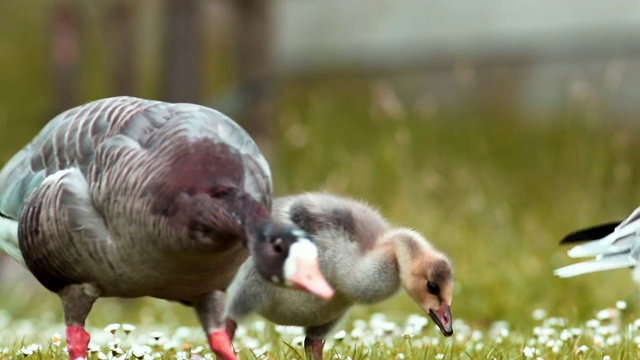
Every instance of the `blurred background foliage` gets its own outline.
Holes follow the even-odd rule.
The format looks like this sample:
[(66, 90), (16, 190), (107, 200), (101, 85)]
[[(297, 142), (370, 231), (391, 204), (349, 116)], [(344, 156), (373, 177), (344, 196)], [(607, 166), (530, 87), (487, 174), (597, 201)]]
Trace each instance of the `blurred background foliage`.
[[(416, 228), (454, 259), (457, 280), (453, 314), (481, 327), (503, 319), (522, 327), (531, 324), (530, 312), (538, 308), (579, 321), (620, 299), (630, 301), (630, 313), (635, 315), (636, 291), (626, 270), (560, 280), (551, 271), (570, 262), (556, 242), (567, 233), (582, 226), (624, 218), (640, 203), (638, 102), (633, 91), (640, 81), (633, 44), (626, 41), (640, 26), (626, 19), (624, 9), (596, 23), (565, 24), (560, 18), (553, 26), (535, 27), (525, 20), (509, 41), (482, 31), (484, 23), (463, 20), (454, 5), (435, 5), (424, 16), (441, 20), (417, 25), (411, 33), (434, 35), (416, 39), (403, 35), (403, 16), (412, 19), (430, 6), (409, 11), (377, 1), (370, 8), (353, 2), (328, 1), (325, 5), (308, 2), (181, 0), (37, 1), (3, 0), (0, 7), (0, 161), (5, 162), (61, 110), (99, 98), (122, 95), (205, 104), (226, 112), (251, 132), (270, 159), (277, 195), (316, 190), (328, 191), (365, 200), (380, 209), (394, 224)], [(61, 316), (57, 300), (8, 258), (3, 258), (0, 289), (0, 307), (26, 319), (48, 313)], [(196, 324), (190, 309), (158, 300), (100, 300), (89, 320), (97, 326), (111, 322), (150, 322), (179, 317), (186, 324)], [(403, 293), (388, 302), (354, 311), (357, 317), (378, 309), (399, 317), (419, 310)], [(534, 13), (564, 14), (548, 1)], [(497, 30), (509, 15), (496, 11), (492, 23)], [(348, 22), (339, 5), (362, 15)], [(540, 57), (532, 50), (553, 46), (550, 57)], [(602, 9), (586, 4), (585, 9), (596, 15)], [(567, 36), (563, 26), (571, 29), (578, 42)], [(380, 32), (359, 33), (379, 25)], [(449, 36), (451, 49), (440, 46)], [(624, 32), (612, 24), (626, 25)]]

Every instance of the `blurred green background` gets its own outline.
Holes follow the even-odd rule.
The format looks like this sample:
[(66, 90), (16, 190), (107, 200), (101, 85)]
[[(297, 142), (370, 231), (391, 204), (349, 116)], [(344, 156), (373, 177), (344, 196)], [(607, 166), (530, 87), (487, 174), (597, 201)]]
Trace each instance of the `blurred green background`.
[[(6, 162), (58, 111), (102, 97), (125, 95), (207, 104), (228, 113), (255, 135), (272, 165), (276, 195), (315, 190), (324, 190), (369, 201), (394, 223), (420, 231), (453, 259), (457, 278), (453, 314), (481, 328), (501, 319), (523, 327), (531, 324), (531, 312), (538, 307), (579, 322), (620, 299), (629, 301), (631, 315), (636, 313), (636, 288), (625, 270), (561, 280), (552, 275), (553, 269), (571, 263), (557, 243), (565, 234), (580, 227), (624, 218), (640, 203), (639, 134), (633, 88), (639, 81), (634, 53), (623, 45), (614, 50), (600, 45), (617, 39), (592, 37), (592, 52), (574, 54), (567, 44), (567, 56), (541, 60), (521, 48), (521, 53), (505, 55), (498, 44), (485, 43), (489, 50), (457, 51), (409, 60), (403, 49), (419, 48), (429, 52), (429, 44), (421, 45), (393, 37), (388, 57), (377, 57), (352, 44), (342, 44), (363, 67), (337, 61), (332, 67), (329, 52), (322, 66), (300, 57), (306, 48), (323, 36), (323, 28), (301, 28), (301, 40), (287, 38), (308, 12), (328, 13), (331, 9), (308, 9), (313, 5), (252, 1), (37, 1), (5, 0), (0, 3), (0, 161)], [(0, 307), (26, 319), (48, 312), (61, 317), (60, 302), (8, 258), (3, 258), (0, 289)], [(162, 321), (167, 316), (183, 318), (184, 324), (196, 324), (190, 309), (156, 300), (126, 300), (100, 299), (88, 321), (97, 327), (112, 322)], [(382, 310), (395, 317), (420, 311), (403, 293), (386, 303), (355, 310), (355, 317)], [(450, 23), (463, 22), (473, 35), (473, 25), (452, 14)], [(349, 25), (326, 22), (327, 31)], [(379, 22), (364, 15), (353, 22)], [(456, 13), (442, 4), (433, 11)], [(402, 17), (396, 10), (386, 24)], [(521, 40), (538, 47), (535, 37)], [(351, 23), (354, 33), (363, 28)], [(368, 35), (385, 39), (383, 33)], [(358, 4), (347, 2), (352, 11)]]

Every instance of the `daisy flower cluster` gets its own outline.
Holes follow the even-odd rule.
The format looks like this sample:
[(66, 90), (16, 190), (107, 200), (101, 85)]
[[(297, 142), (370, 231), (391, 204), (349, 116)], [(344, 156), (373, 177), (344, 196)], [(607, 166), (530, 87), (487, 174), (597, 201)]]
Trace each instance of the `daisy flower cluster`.
[[(443, 337), (433, 322), (426, 316), (414, 314), (399, 320), (390, 318), (382, 313), (375, 313), (364, 319), (355, 319), (344, 323), (326, 342), (324, 348), (325, 357), (332, 359), (466, 359), (470, 358), (501, 359), (533, 359), (564, 358), (609, 360), (620, 357), (621, 352), (634, 358), (640, 355), (640, 320), (625, 320), (623, 315), (627, 308), (626, 303), (620, 301), (616, 305), (597, 312), (593, 318), (581, 323), (572, 324), (565, 318), (549, 316), (544, 309), (535, 310), (531, 315), (532, 329), (515, 329), (507, 322), (497, 321), (480, 329), (462, 320), (454, 320), (455, 334), (449, 338)], [(102, 329), (87, 327), (91, 335), (88, 359), (139, 360), (143, 359), (214, 360), (215, 356), (210, 351), (200, 327), (142, 325), (138, 327), (131, 324), (110, 324)], [(66, 359), (68, 355), (63, 335), (64, 326), (47, 315), (38, 321), (14, 319), (8, 314), (0, 311), (0, 337), (5, 343), (0, 342), (0, 359)], [(272, 325), (260, 318), (238, 326), (234, 345), (241, 359), (304, 358), (304, 332), (302, 328)], [(16, 339), (18, 335), (23, 343), (6, 343), (6, 339)]]

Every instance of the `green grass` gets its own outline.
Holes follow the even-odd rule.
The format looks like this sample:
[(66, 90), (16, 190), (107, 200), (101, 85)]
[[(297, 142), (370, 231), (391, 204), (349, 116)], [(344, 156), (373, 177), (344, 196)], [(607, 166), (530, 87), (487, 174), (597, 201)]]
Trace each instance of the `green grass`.
[[(522, 358), (525, 345), (538, 348), (543, 359), (600, 359), (607, 354), (613, 359), (639, 357), (635, 331), (626, 331), (638, 316), (636, 289), (627, 270), (566, 279), (552, 277), (553, 269), (571, 263), (557, 243), (565, 233), (587, 225), (625, 218), (640, 202), (639, 144), (633, 140), (640, 134), (637, 128), (604, 120), (586, 120), (577, 113), (530, 121), (499, 111), (442, 110), (427, 116), (407, 108), (404, 115), (393, 117), (374, 112), (368, 82), (331, 80), (324, 82), (292, 83), (285, 85), (275, 123), (274, 153), (270, 155), (277, 195), (313, 190), (325, 190), (364, 199), (377, 207), (394, 223), (415, 228), (452, 257), (456, 273), (456, 289), (452, 312), (459, 322), (453, 339), (442, 338), (430, 325), (410, 338), (403, 336), (406, 317), (421, 312), (404, 293), (379, 305), (356, 308), (344, 325), (348, 335), (327, 347), (327, 358), (337, 355), (354, 359), (390, 359), (404, 353), (404, 359), (432, 359), (442, 353), (446, 359), (490, 358), (505, 359)], [(20, 285), (3, 284), (0, 295), (0, 306), (9, 318), (0, 335), (0, 346), (8, 347), (6, 358), (13, 358), (18, 348), (35, 341), (43, 345), (43, 352), (34, 356), (39, 359), (65, 358), (57, 347), (48, 345), (53, 332), (63, 333), (59, 300), (30, 280)], [(104, 299), (97, 303), (89, 319), (93, 335), (104, 338), (102, 328), (111, 322), (136, 324), (139, 328), (129, 343), (148, 341), (148, 331), (159, 330), (174, 338), (177, 326), (187, 326), (192, 335), (176, 348), (162, 353), (169, 359), (186, 343), (205, 345), (191, 310), (165, 301)], [(270, 358), (303, 358), (296, 336), (267, 326), (267, 332), (254, 328), (255, 322), (247, 322), (247, 337), (255, 341), (249, 350), (237, 343), (243, 357), (252, 360), (268, 349)], [(616, 328), (601, 326), (590, 330), (585, 324), (600, 309), (613, 306), (617, 300), (627, 300), (628, 308), (614, 321)], [(368, 326), (363, 337), (351, 337), (355, 319), (370, 320), (372, 313), (384, 313), (396, 328), (376, 337), (376, 324)], [(535, 309), (546, 309), (547, 318), (562, 317), (567, 323), (561, 326), (546, 324), (530, 316)], [(571, 327), (584, 330), (563, 340), (557, 353), (545, 345)], [(15, 152), (14, 142), (25, 143), (31, 135), (18, 130), (19, 138), (12, 137), (6, 152)], [(536, 332), (549, 328), (555, 330), (542, 345)], [(596, 347), (600, 330), (611, 343)], [(496, 325), (508, 324), (509, 332), (500, 337)], [(589, 349), (580, 353), (581, 344)]]

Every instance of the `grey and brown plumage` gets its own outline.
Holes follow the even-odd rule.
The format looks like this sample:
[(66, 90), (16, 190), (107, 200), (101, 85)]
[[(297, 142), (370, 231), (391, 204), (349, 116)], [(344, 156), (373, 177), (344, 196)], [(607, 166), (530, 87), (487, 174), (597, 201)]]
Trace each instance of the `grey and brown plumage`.
[(390, 297), (403, 287), (414, 301), (429, 314), (445, 336), (450, 336), (453, 332), (450, 308), (453, 292), (453, 270), (450, 260), (417, 232), (410, 229), (393, 227), (377, 212), (364, 203), (351, 199), (324, 193), (307, 193), (275, 199), (272, 215), (278, 220), (299, 226), (313, 236), (318, 247), (318, 256), (322, 272), (335, 291), (334, 297), (329, 300), (318, 299), (303, 293), (273, 286), (258, 275), (253, 257), (249, 258), (242, 266), (229, 288), (225, 312), (229, 334), (232, 339), (236, 323), (252, 313), (256, 313), (277, 324), (306, 327), (305, 348), (307, 358), (322, 359), (323, 340), (354, 304), (372, 304), (380, 302)]
[(24, 148), (9, 161), (0, 173), (0, 246), (17, 261), (25, 265), (46, 288), (60, 296), (63, 304), (70, 358), (85, 358), (89, 336), (83, 329), (85, 320), (97, 297), (134, 297), (147, 296), (180, 302), (193, 306), (215, 352), (223, 359), (236, 359), (222, 324), (224, 291), (250, 252), (255, 257), (260, 274), (271, 281), (303, 288), (325, 298), (333, 293), (319, 272), (316, 258), (307, 255), (304, 250), (314, 253), (316, 248), (306, 233), (297, 227), (275, 221), (270, 217), (272, 182), (269, 165), (251, 138), (231, 119), (212, 109), (192, 104), (174, 104), (128, 97), (115, 97), (94, 102), (68, 110), (55, 118)]

